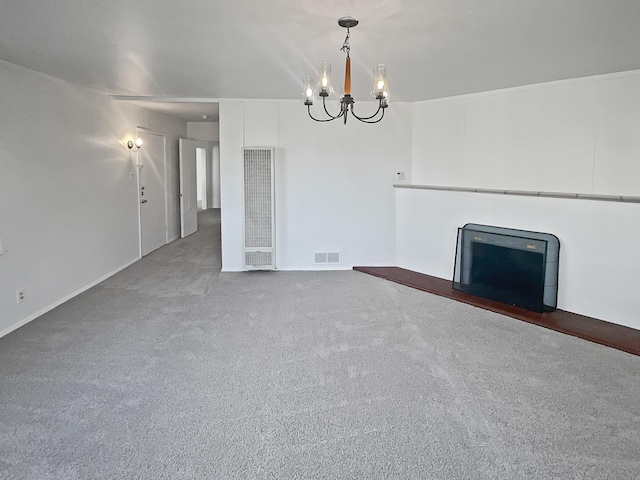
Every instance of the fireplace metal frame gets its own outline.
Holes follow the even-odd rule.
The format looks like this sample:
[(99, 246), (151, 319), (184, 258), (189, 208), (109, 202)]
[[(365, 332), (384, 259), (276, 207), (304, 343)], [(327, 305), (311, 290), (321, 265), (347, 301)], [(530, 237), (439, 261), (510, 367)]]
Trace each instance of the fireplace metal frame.
[[(558, 238), (554, 235), (547, 233), (469, 223), (458, 229), (458, 234), (452, 288), (456, 290), (500, 301), (536, 311), (553, 311), (557, 308), (558, 285), (558, 273), (560, 242)], [(472, 286), (472, 268), (473, 248), (475, 243), (479, 243), (503, 247), (507, 249), (538, 253), (543, 255), (542, 261), (543, 277), (539, 286), (542, 293), (539, 304), (528, 302), (520, 303), (515, 295), (513, 301), (506, 300), (499, 295), (495, 296), (482, 292)], [(513, 272), (503, 272), (507, 275)]]

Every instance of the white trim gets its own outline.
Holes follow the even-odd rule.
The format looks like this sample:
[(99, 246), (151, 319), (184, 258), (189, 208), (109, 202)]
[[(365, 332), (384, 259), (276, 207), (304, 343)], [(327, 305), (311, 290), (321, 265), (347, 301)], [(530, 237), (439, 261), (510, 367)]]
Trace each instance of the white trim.
[[(117, 95), (110, 95), (107, 96), (113, 101), (132, 102), (163, 103), (205, 103), (216, 104), (225, 102), (228, 103), (261, 103), (278, 101), (289, 101), (297, 103), (301, 103), (299, 99), (280, 99), (258, 98), (225, 98), (203, 97), (181, 97), (159, 96), (139, 96)], [(215, 123), (219, 122), (211, 122)]]
[(132, 265), (141, 259), (140, 258), (136, 258), (131, 261), (90, 283), (70, 294), (65, 296), (46, 307), (20, 321), (8, 327), (0, 332), (0, 338), (1, 338), (41, 316), (76, 296), (97, 285), (107, 279)]
[(563, 86), (595, 81), (603, 81), (620, 78), (640, 76), (640, 69), (604, 74), (581, 77), (545, 82), (524, 85), (486, 91), (430, 99), (410, 102), (407, 103), (418, 104), (435, 103), (443, 101), (456, 100), (462, 100), (494, 95), (523, 91), (539, 88), (543, 88)]
[(169, 243), (169, 233), (168, 229), (169, 223), (169, 192), (168, 179), (167, 156), (167, 142), (166, 135), (162, 134), (163, 144), (163, 153), (164, 187), (165, 213), (165, 245)]
[[(533, 88), (538, 88), (542, 86), (549, 87), (586, 82), (587, 81), (598, 81), (633, 76), (640, 76), (640, 69), (634, 69), (619, 72), (591, 75), (559, 80), (549, 81), (491, 90), (422, 100), (405, 100), (397, 99), (395, 103), (404, 103), (417, 104), (442, 101), (454, 99), (462, 99), (525, 90)], [(191, 97), (145, 96), (109, 95), (110, 100), (157, 103), (209, 103), (213, 104), (228, 103), (263, 103), (267, 102), (298, 103), (302, 103), (300, 99), (235, 98)]]
[(593, 200), (602, 201), (609, 201), (631, 203), (640, 203), (640, 197), (636, 196), (607, 195), (597, 194), (589, 194), (562, 192), (529, 191), (523, 190), (508, 190), (464, 187), (444, 186), (432, 185), (405, 184), (394, 184), (393, 188), (404, 189), (433, 190), (472, 193), (527, 196), (569, 199)]
[(109, 98), (115, 101), (131, 101), (155, 103), (217, 103), (222, 99), (207, 97), (181, 97), (159, 96), (140, 96), (118, 95), (108, 95)]
[[(135, 153), (136, 157), (135, 164), (136, 175), (137, 201), (137, 206), (138, 234), (138, 257), (142, 259), (142, 234), (141, 215), (140, 180), (140, 165), (138, 153), (139, 149)], [(131, 149), (129, 153), (131, 156)]]

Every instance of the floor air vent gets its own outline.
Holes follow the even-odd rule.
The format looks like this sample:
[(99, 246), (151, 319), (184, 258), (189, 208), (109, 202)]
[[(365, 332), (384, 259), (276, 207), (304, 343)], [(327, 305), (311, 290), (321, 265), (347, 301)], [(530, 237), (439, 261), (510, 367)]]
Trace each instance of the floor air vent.
[(268, 270), (275, 269), (275, 217), (274, 194), (274, 149), (266, 147), (255, 147), (251, 148), (243, 148), (244, 168), (244, 270)]

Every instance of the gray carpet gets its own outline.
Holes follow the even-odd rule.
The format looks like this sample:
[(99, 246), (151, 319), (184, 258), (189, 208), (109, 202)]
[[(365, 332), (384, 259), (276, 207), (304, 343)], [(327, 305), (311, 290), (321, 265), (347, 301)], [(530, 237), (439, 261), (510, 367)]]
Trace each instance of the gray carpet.
[(559, 479), (640, 479), (640, 358), (356, 272), (220, 273), (219, 211), (199, 214), (200, 232), (158, 250), (122, 272), (0, 340), (0, 478), (5, 479)]

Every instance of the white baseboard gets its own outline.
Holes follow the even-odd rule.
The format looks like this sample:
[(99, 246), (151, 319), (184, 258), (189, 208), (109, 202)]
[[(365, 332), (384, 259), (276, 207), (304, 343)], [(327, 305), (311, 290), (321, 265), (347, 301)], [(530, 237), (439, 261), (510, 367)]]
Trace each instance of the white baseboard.
[(78, 290), (64, 297), (42, 309), (17, 322), (1, 331), (0, 332), (0, 338), (23, 326), (60, 305), (107, 279), (130, 266), (141, 259), (138, 257), (94, 281), (84, 286)]
[[(277, 267), (276, 269), (270, 270), (275, 272), (280, 271), (293, 271), (297, 272), (302, 271), (308, 272), (329, 271), (348, 271), (353, 269), (353, 266), (348, 266), (342, 265), (338, 266), (333, 264), (329, 266), (297, 267), (299, 268), (285, 268)], [(250, 270), (236, 269), (225, 269), (221, 269), (221, 273), (240, 273), (249, 271)]]

